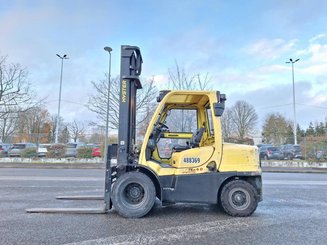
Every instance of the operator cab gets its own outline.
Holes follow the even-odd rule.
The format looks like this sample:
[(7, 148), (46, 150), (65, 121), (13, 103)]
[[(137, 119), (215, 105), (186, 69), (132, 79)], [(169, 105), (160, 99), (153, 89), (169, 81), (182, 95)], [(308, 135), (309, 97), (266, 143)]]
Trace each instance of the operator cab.
[[(189, 167), (192, 166), (201, 165), (209, 160), (213, 153), (215, 141), (212, 114), (209, 97), (205, 92), (192, 94), (188, 93), (182, 93), (170, 95), (166, 100), (161, 109), (158, 115), (148, 142), (146, 150), (146, 160), (149, 160), (166, 164), (170, 167), (174, 167), (179, 168), (185, 166)], [(201, 157), (198, 155), (201, 147)], [(159, 100), (163, 99), (159, 97)]]

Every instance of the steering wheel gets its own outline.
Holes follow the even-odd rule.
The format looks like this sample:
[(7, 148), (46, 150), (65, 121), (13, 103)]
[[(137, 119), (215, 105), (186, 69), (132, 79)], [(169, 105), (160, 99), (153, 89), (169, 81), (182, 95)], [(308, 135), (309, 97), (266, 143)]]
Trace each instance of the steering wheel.
[(158, 143), (160, 139), (160, 134), (163, 132), (168, 132), (169, 130), (168, 126), (163, 123), (159, 122), (157, 122), (154, 128), (153, 135), (153, 139), (154, 139), (156, 143)]

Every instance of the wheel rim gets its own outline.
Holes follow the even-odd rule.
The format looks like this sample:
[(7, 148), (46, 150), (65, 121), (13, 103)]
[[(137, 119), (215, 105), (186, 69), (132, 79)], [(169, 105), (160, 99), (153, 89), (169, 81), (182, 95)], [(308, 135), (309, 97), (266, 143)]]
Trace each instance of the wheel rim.
[(142, 186), (140, 184), (136, 183), (131, 183), (127, 185), (124, 190), (124, 199), (130, 204), (137, 204), (141, 203), (144, 197), (144, 190)]
[(229, 193), (229, 202), (232, 207), (237, 210), (245, 210), (250, 204), (250, 194), (245, 189), (241, 188), (233, 188)]

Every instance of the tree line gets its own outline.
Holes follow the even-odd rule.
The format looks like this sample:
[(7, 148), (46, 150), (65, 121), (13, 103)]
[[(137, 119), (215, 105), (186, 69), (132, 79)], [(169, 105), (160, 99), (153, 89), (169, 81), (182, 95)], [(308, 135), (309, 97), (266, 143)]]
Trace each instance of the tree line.
[[(303, 154), (307, 160), (324, 160), (327, 156), (327, 117), (325, 121), (315, 122), (310, 122), (308, 127), (304, 129), (297, 125), (297, 139), (298, 143), (301, 147)], [(267, 115), (262, 129), (262, 139), (263, 143), (267, 143), (279, 146), (285, 144), (294, 144), (293, 126), (294, 128), (292, 120), (287, 120), (285, 117), (278, 113), (272, 113)]]
[[(45, 105), (44, 100), (37, 97), (28, 79), (28, 72), (19, 64), (10, 64), (7, 57), (0, 57), (0, 135), (2, 142), (22, 142), (53, 143), (55, 138), (56, 121), (60, 119), (59, 140), (62, 144), (71, 141), (90, 141), (96, 143), (101, 143), (103, 139), (106, 116), (106, 107), (108, 99), (110, 104), (110, 130), (117, 129), (119, 120), (119, 76), (111, 78), (111, 84), (110, 93), (108, 98), (108, 74), (105, 74), (104, 78), (98, 81), (91, 81), (94, 92), (88, 99), (87, 109), (95, 113), (97, 120), (88, 122), (82, 121), (65, 122), (63, 118), (58, 118), (56, 114), (50, 114)], [(252, 138), (261, 131), (262, 142), (278, 145), (292, 143), (293, 130), (292, 122), (278, 113), (271, 113), (266, 116), (262, 130), (258, 130), (258, 116), (253, 105), (245, 101), (236, 101), (235, 104), (227, 107), (222, 117), (222, 128), (224, 141), (253, 144)], [(189, 73), (175, 61), (175, 66), (168, 70), (168, 80), (167, 89), (190, 90), (212, 90), (210, 73), (203, 74), (197, 73)], [(140, 135), (144, 135), (157, 104), (155, 100), (158, 93), (154, 78), (142, 80), (143, 89), (138, 91), (137, 98), (137, 128)], [(305, 136), (317, 137), (326, 135), (327, 122), (311, 123), (307, 129), (297, 128), (300, 141)], [(90, 128), (96, 128), (93, 133), (89, 133)], [(182, 120), (187, 120), (187, 116)]]

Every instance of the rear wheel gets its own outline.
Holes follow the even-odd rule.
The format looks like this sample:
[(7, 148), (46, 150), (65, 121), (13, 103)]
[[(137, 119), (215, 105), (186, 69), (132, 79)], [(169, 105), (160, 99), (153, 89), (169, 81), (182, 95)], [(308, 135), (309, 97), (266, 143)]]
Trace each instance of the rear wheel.
[(224, 211), (228, 214), (232, 216), (244, 217), (251, 215), (255, 211), (258, 204), (257, 196), (257, 192), (255, 188), (249, 183), (243, 180), (234, 180), (230, 182), (223, 186), (220, 197), (220, 203)]
[(287, 157), (288, 160), (293, 160), (293, 155), (292, 154), (288, 154)]
[(139, 218), (144, 216), (151, 210), (154, 205), (156, 196), (155, 187), (152, 181), (149, 177), (142, 173), (138, 172), (128, 172), (119, 177), (115, 183), (113, 187), (112, 195), (112, 199), (113, 205), (115, 209), (121, 215), (127, 218)]

